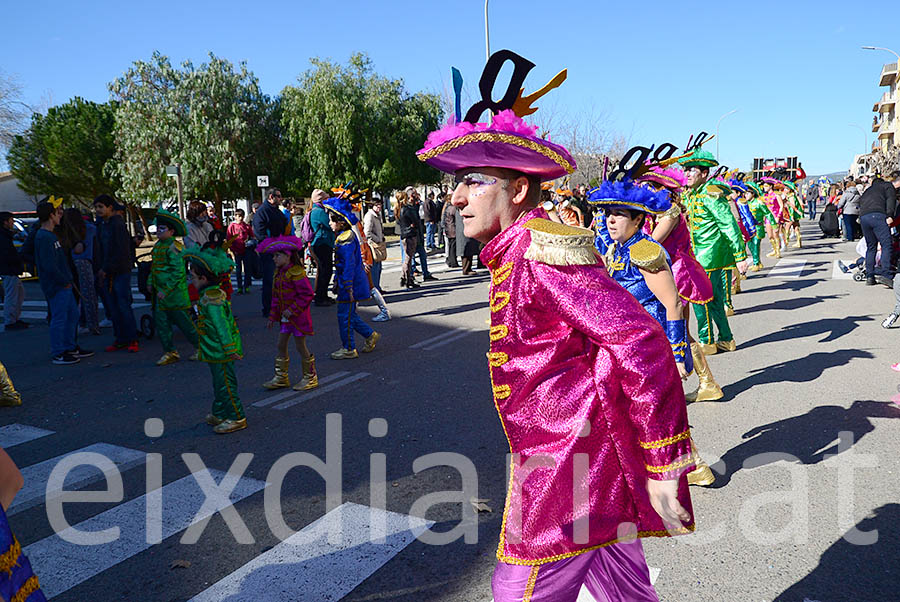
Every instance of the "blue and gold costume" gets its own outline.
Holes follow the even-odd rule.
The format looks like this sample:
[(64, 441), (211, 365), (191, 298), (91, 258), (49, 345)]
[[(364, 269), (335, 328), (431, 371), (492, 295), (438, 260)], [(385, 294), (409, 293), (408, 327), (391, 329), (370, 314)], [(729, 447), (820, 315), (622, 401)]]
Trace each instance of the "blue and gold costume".
[[(665, 306), (649, 288), (641, 270), (656, 272), (667, 269), (671, 270), (671, 260), (662, 245), (639, 229), (629, 240), (621, 244), (613, 240), (607, 231), (605, 218), (599, 217), (595, 226), (596, 233), (595, 245), (603, 256), (608, 274), (636, 298), (652, 317), (658, 321), (665, 331), (676, 362), (684, 364), (688, 374), (693, 370), (693, 361), (688, 349), (686, 326), (683, 319), (668, 320)], [(589, 202), (595, 205), (610, 207), (621, 207), (645, 213), (664, 213), (671, 205), (666, 192), (658, 193), (647, 188), (630, 183), (606, 183), (590, 192)]]
[(14, 600), (18, 602), (46, 602), (46, 598), (40, 589), (37, 576), (33, 573), (28, 559), (22, 552), (21, 546), (15, 537), (9, 525), (6, 514), (0, 506), (0, 600), (9, 601)]

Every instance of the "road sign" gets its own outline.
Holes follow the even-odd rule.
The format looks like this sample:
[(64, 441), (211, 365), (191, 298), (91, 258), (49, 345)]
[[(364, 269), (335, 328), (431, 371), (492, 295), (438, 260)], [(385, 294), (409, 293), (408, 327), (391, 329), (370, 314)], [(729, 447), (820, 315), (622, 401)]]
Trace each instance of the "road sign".
[(269, 179), (267, 175), (263, 175), (261, 176), (257, 176), (257, 186), (261, 188), (267, 188), (269, 185)]

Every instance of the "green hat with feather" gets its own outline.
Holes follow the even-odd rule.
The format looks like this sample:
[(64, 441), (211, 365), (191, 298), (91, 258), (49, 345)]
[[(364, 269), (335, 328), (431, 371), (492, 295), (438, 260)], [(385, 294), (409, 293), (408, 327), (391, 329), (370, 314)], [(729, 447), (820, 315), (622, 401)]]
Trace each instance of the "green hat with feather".
[(713, 154), (708, 151), (698, 148), (691, 153), (690, 155), (679, 160), (679, 164), (686, 168), (696, 167), (703, 168), (708, 168), (717, 166), (719, 164)]
[(195, 263), (204, 267), (211, 273), (217, 276), (223, 275), (231, 271), (235, 266), (234, 262), (223, 252), (218, 252), (217, 249), (209, 249), (189, 248), (182, 252), (182, 258), (189, 263)]

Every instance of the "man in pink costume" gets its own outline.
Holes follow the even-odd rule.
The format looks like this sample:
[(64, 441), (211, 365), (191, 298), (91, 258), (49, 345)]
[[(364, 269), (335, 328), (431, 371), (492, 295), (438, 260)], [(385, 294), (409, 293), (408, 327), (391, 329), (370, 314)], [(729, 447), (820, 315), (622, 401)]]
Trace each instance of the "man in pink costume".
[(462, 216), (466, 236), (487, 244), (480, 256), (491, 272), (489, 363), (494, 401), (512, 453), (510, 481), (492, 585), (495, 602), (574, 602), (583, 584), (600, 601), (658, 601), (650, 580), (639, 537), (664, 536), (691, 532), (694, 528), (685, 473), (693, 467), (685, 402), (680, 380), (666, 336), (661, 327), (628, 292), (608, 277), (594, 248), (592, 231), (552, 222), (540, 205), (540, 183), (573, 172), (576, 164), (566, 149), (543, 139), (513, 111), (500, 108), (490, 124), (457, 122), (431, 134), (418, 157), (433, 166), (457, 176), (452, 201)]

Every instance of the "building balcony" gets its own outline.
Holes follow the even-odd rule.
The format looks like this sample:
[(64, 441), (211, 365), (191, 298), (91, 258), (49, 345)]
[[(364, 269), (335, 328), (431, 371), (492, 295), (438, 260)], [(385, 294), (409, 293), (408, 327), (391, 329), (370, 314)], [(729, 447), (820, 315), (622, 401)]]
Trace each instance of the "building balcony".
[(879, 117), (875, 117), (873, 120), (872, 127), (872, 132), (877, 132), (879, 129), (881, 125), (882, 121), (877, 118)]
[(889, 63), (884, 65), (880, 75), (879, 86), (889, 86), (896, 80), (898, 73), (898, 63)]
[(884, 119), (878, 131), (878, 138), (892, 140), (897, 132), (898, 128), (898, 118), (892, 119)]
[(878, 104), (878, 112), (884, 113), (888, 113), (893, 112), (896, 104), (896, 97), (897, 93), (886, 92), (883, 95), (881, 100)]

